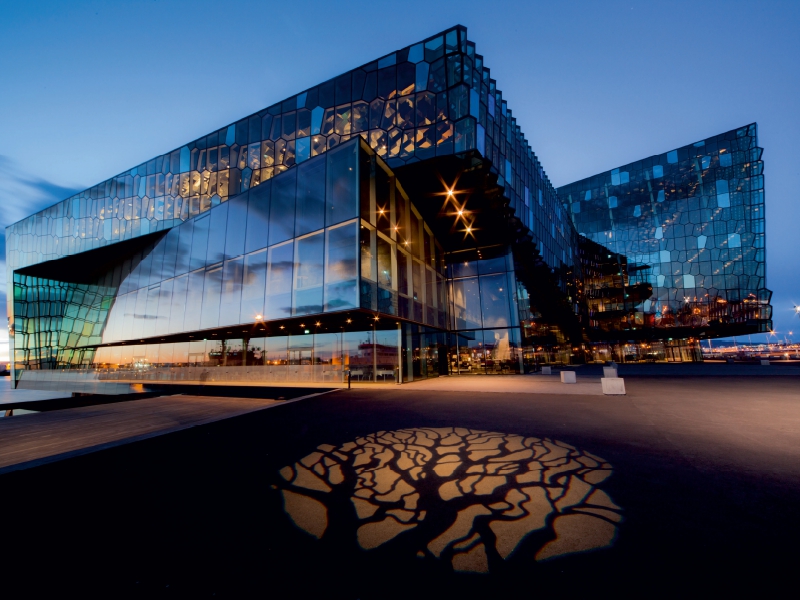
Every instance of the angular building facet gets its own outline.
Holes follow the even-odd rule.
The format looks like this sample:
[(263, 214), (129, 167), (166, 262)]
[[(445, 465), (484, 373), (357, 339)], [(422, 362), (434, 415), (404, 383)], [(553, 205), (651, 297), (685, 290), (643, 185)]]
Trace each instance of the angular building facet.
[[(587, 262), (583, 282), (588, 335), (594, 340), (680, 340), (768, 332), (771, 328), (770, 292), (765, 285), (764, 191), (762, 149), (758, 146), (756, 123), (665, 153), (632, 163), (559, 188), (558, 194), (581, 237), (582, 253), (602, 256)], [(606, 273), (592, 278), (592, 263)]]
[(15, 380), (20, 386), (95, 389), (99, 383), (142, 381), (343, 381), (347, 373), (356, 380), (402, 382), (444, 374), (527, 373), (539, 363), (602, 359), (596, 348), (606, 342), (619, 361), (632, 356), (622, 345), (666, 336), (677, 340), (762, 330), (770, 315), (763, 271), (763, 185), (754, 125), (677, 151), (566, 186), (556, 193), (464, 28), (459, 26), (344, 74), (124, 172), (6, 228), (9, 301)]

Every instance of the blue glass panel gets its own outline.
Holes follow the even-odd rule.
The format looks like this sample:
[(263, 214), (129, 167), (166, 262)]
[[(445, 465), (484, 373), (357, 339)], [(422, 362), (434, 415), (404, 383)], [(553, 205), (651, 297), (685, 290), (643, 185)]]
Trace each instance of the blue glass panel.
[[(204, 274), (204, 284), (202, 296), (202, 305), (200, 327), (205, 329), (215, 327), (219, 324), (220, 308), (220, 295), (222, 284), (222, 265), (216, 265), (209, 268)], [(190, 295), (193, 293), (192, 286), (195, 273), (190, 273)], [(203, 272), (199, 271), (197, 277), (199, 279)], [(192, 305), (188, 303), (187, 307), (190, 311)]]
[(195, 219), (194, 226), (194, 230), (191, 255), (189, 269), (191, 271), (204, 267), (206, 263), (206, 257), (208, 248), (209, 226), (210, 219), (205, 214), (202, 218)]
[(279, 243), (294, 237), (295, 204), (297, 169), (292, 169), (274, 178), (270, 211), (269, 230), (269, 240), (271, 244)]
[(186, 294), (188, 285), (188, 276), (184, 275), (174, 279), (174, 283), (173, 292), (171, 300), (169, 329), (169, 333), (175, 333), (182, 331), (185, 311)]
[(297, 171), (298, 182), (295, 224), (295, 236), (303, 235), (323, 228), (325, 217), (326, 157), (320, 157), (305, 164), (298, 166)]
[(358, 276), (358, 222), (349, 223), (327, 230), (327, 237), (325, 263), (325, 289), (324, 308), (325, 312), (356, 308), (358, 304), (357, 280)]
[(461, 329), (478, 328), (482, 327), (480, 294), (479, 289), (479, 281), (477, 277), (456, 280), (452, 284), (453, 316), (455, 329)]
[(225, 258), (228, 259), (244, 254), (245, 235), (242, 234), (246, 231), (247, 213), (249, 198), (249, 191), (232, 199), (228, 203), (228, 211), (225, 248)]
[(294, 271), (295, 269), (293, 304), (293, 315), (301, 315), (319, 313), (323, 310), (323, 291), (324, 237), (323, 232), (297, 239), (296, 244)]
[(205, 270), (201, 269), (188, 274), (188, 285), (186, 299), (186, 309), (184, 315), (184, 330), (193, 330), (200, 328), (202, 302), (203, 300), (203, 289), (205, 274)]
[(256, 252), (245, 255), (242, 288), (242, 297), (240, 317), (240, 321), (245, 323), (254, 322), (259, 319), (259, 315), (264, 315), (264, 300), (266, 285), (266, 276), (268, 249), (263, 249)]
[(176, 275), (180, 275), (189, 271), (189, 265), (192, 248), (192, 237), (194, 222), (188, 221), (180, 226), (180, 238), (177, 253), (175, 272)]
[(250, 190), (247, 217), (247, 228), (244, 252), (249, 253), (261, 248), (265, 248), (268, 244), (269, 218), (271, 191), (272, 188), (271, 179)]
[(356, 217), (358, 213), (358, 193), (357, 162), (358, 140), (341, 146), (327, 153), (326, 217), (325, 222), (327, 227)]
[(210, 224), (208, 243), (208, 247), (206, 261), (206, 265), (215, 264), (224, 260), (225, 241), (227, 229), (228, 202), (214, 208), (209, 214)]
[(502, 274), (495, 275), (480, 276), (481, 308), (481, 312), (483, 317), (484, 327), (506, 327), (510, 325), (509, 295), (506, 280), (506, 276)]
[(241, 256), (234, 259), (225, 261), (223, 271), (221, 299), (220, 300), (220, 307), (219, 326), (231, 325), (239, 323), (242, 289), (244, 262), (243, 257)]
[(279, 245), (270, 247), (269, 249), (265, 305), (264, 313), (265, 319), (278, 319), (287, 317), (292, 314), (292, 299), (294, 242), (288, 242)]

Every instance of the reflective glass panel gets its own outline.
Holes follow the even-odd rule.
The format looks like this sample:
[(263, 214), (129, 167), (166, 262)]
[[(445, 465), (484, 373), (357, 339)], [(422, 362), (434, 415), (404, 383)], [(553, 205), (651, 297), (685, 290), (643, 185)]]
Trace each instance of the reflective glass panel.
[(224, 254), (227, 226), (228, 202), (213, 209), (209, 214), (209, 218), (211, 222), (208, 238), (208, 246), (206, 260), (206, 264), (215, 264), (224, 260)]
[[(218, 326), (220, 313), (220, 293), (222, 285), (222, 269), (221, 265), (216, 265), (208, 269), (205, 273), (204, 287), (202, 297), (202, 305), (200, 325), (201, 328), (210, 328)], [(191, 278), (194, 274), (193, 272), (190, 276), (190, 295), (191, 293)]]
[(249, 198), (249, 192), (238, 196), (228, 202), (228, 213), (226, 233), (225, 254), (226, 260), (243, 254), (244, 248), (248, 204)]
[(297, 176), (298, 180), (295, 231), (297, 237), (323, 228), (325, 215), (325, 182), (326, 162), (324, 158), (320, 158), (297, 166)]
[(358, 269), (357, 265), (358, 249), (357, 232), (358, 222), (354, 222), (329, 229), (326, 231), (327, 238), (325, 271), (325, 311), (332, 311), (356, 308), (358, 303), (357, 290)]
[(291, 316), (293, 276), (293, 257), (294, 243), (289, 242), (269, 248), (266, 295), (264, 314), (266, 319), (277, 319)]
[(510, 318), (507, 283), (505, 274), (499, 274), (495, 275), (480, 276), (480, 285), (482, 314), (485, 327), (506, 327), (510, 325)]
[(258, 315), (264, 315), (264, 298), (266, 285), (267, 249), (263, 249), (244, 257), (244, 268), (242, 288), (241, 317), (240, 322), (252, 322), (258, 320)]
[(247, 218), (247, 231), (244, 252), (249, 253), (261, 248), (265, 248), (268, 244), (269, 217), (271, 190), (271, 182), (268, 181), (250, 190)]
[(359, 148), (358, 143), (352, 143), (333, 149), (327, 153), (326, 225), (330, 226), (357, 216), (358, 206), (357, 153)]
[(219, 326), (226, 325), (236, 324), (240, 322), (239, 318), (242, 292), (243, 268), (243, 257), (239, 257), (225, 262), (223, 270), (222, 291), (220, 303), (220, 313)]
[(269, 233), (269, 241), (273, 244), (282, 242), (290, 239), (294, 236), (295, 202), (297, 169), (291, 169), (273, 179), (272, 200), (270, 210)]
[(192, 244), (192, 251), (190, 261), (189, 269), (194, 270), (205, 267), (208, 247), (209, 227), (209, 217), (205, 214), (202, 218), (195, 219), (194, 226), (194, 230)]
[(186, 309), (184, 315), (184, 330), (199, 329), (201, 318), (201, 310), (203, 298), (203, 286), (205, 273), (202, 269), (190, 273), (188, 277), (189, 278), (186, 299)]
[(322, 312), (323, 304), (323, 286), (324, 234), (322, 232), (301, 238), (296, 241), (293, 310), (294, 315), (312, 314)]

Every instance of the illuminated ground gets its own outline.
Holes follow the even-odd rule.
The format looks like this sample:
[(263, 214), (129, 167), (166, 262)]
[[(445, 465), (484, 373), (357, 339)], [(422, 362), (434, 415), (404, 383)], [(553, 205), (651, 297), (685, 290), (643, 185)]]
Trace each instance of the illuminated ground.
[(345, 390), (200, 427), (0, 477), (4, 510), (5, 573), (33, 588), (49, 584), (59, 589), (100, 590), (111, 596), (241, 596), (377, 598), (390, 597), (494, 597), (505, 592), (524, 592), (526, 597), (710, 595), (742, 591), (753, 584), (762, 595), (791, 581), (800, 529), (800, 377), (789, 372), (702, 377), (708, 367), (685, 376), (627, 376), (627, 397), (416, 390), (411, 385), (393, 390)]

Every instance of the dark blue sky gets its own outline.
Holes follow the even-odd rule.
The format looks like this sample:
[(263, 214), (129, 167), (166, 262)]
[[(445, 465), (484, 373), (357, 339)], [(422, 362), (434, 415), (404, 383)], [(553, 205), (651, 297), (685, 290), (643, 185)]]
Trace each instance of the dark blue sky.
[(362, 2), (134, 1), (0, 2), (0, 71), (4, 81), (0, 95), (0, 193), (4, 226), (60, 199), (333, 76), (458, 23), (466, 26), (531, 144), (556, 186), (757, 121), (764, 152), (767, 212), (767, 286), (774, 290), (775, 329), (780, 337), (800, 326), (792, 308), (800, 299), (800, 268), (796, 259), (800, 218), (798, 151), (800, 144), (800, 5), (799, 1), (553, 2), (420, 1)]

